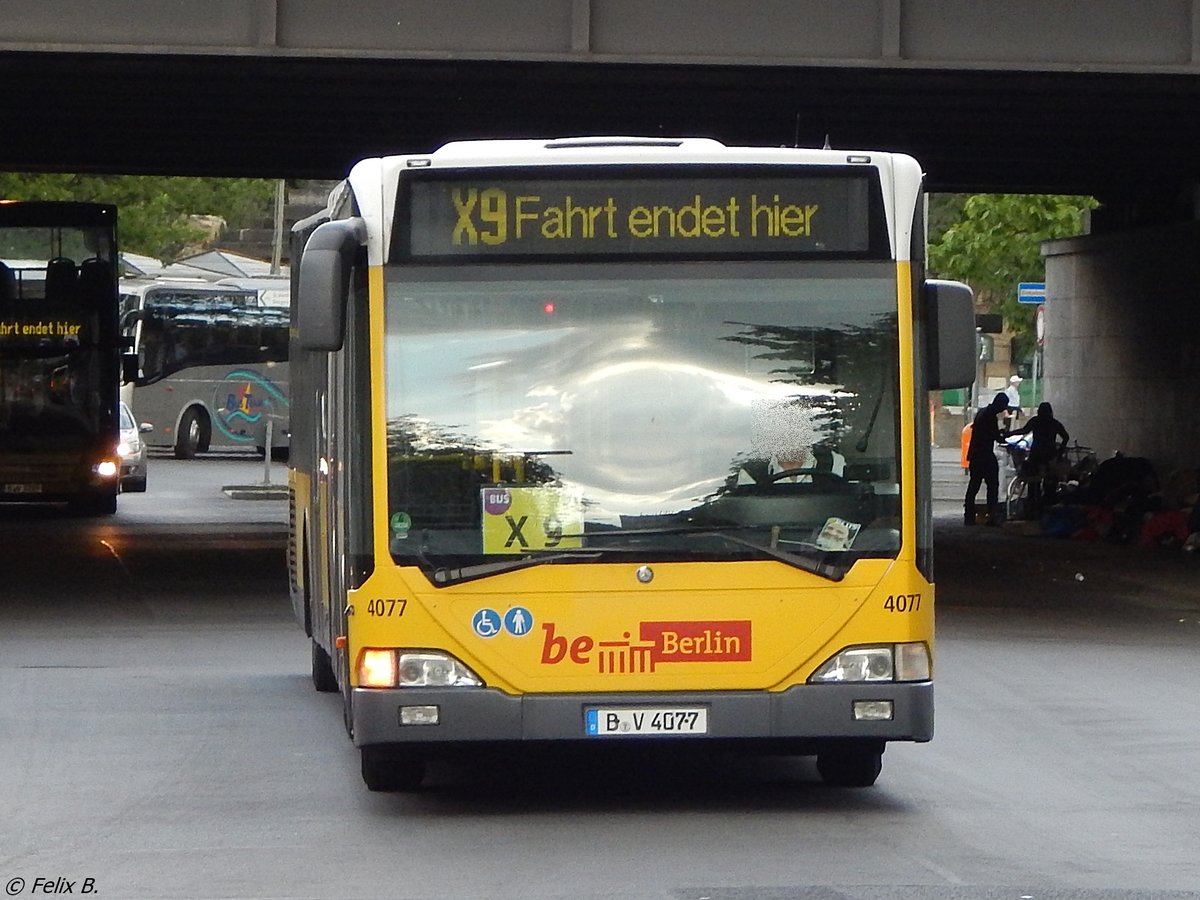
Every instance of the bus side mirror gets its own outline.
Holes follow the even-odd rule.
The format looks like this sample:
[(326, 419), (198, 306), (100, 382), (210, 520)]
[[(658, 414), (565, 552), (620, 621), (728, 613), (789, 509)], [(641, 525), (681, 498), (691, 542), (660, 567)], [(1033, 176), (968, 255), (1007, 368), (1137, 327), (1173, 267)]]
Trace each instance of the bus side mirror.
[(361, 219), (354, 218), (323, 223), (313, 232), (306, 244), (300, 261), (296, 319), (297, 335), (301, 347), (310, 350), (333, 352), (340, 349), (343, 345), (346, 308), (349, 298), (351, 272), (356, 254), (366, 239), (366, 225)]
[(121, 375), (122, 383), (125, 384), (136, 382), (140, 373), (139, 361), (137, 355), (130, 353), (126, 353), (121, 355)]
[(928, 324), (927, 334), (928, 390), (939, 390), (965, 387), (973, 383), (976, 377), (976, 339), (973, 294), (967, 285), (957, 282), (930, 280), (925, 283)]

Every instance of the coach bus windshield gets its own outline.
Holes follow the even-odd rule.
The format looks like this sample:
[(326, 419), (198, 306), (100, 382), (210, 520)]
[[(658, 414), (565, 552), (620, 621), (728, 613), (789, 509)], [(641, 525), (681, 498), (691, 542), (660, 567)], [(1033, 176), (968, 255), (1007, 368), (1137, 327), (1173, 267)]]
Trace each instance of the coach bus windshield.
[(19, 451), (51, 446), (65, 451), (89, 446), (104, 427), (103, 418), (109, 408), (102, 386), (115, 375), (106, 369), (107, 356), (97, 351), (107, 292), (111, 294), (112, 262), (108, 236), (103, 229), (16, 227), (0, 229), (0, 450)]
[(386, 394), (390, 546), (397, 562), (421, 565), (435, 582), (504, 570), (509, 563), (627, 558), (648, 561), (777, 558), (825, 574), (841, 572), (858, 557), (894, 555), (899, 546), (898, 351), (895, 265), (889, 261), (711, 262), (388, 268), (386, 289)]

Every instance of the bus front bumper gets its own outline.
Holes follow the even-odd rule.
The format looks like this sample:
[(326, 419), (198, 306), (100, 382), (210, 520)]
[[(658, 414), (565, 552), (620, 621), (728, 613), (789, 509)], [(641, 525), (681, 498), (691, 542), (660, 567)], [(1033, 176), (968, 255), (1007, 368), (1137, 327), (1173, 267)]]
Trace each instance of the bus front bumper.
[[(708, 727), (703, 734), (672, 736), (668, 739), (798, 743), (864, 739), (880, 741), (929, 741), (933, 735), (933, 683), (800, 685), (775, 693), (749, 691), (583, 695), (561, 694), (511, 695), (489, 688), (397, 689), (355, 689), (353, 693), (353, 728), (355, 745), (560, 741), (587, 740), (640, 740), (646, 735), (594, 737), (588, 734), (588, 710), (704, 708)], [(856, 718), (856, 708), (887, 709), (890, 702), (891, 718)], [(436, 717), (436, 724), (401, 724), (404, 719)]]

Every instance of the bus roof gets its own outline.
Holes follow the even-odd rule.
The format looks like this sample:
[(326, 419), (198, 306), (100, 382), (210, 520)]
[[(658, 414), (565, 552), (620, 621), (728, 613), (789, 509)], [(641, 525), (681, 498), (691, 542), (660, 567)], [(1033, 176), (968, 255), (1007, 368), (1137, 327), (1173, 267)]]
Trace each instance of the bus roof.
[(200, 278), (171, 277), (167, 278), (123, 278), (119, 284), (119, 291), (124, 294), (144, 295), (151, 290), (158, 288), (179, 290), (183, 289), (212, 294), (244, 294), (253, 289), (228, 285), (222, 285)]

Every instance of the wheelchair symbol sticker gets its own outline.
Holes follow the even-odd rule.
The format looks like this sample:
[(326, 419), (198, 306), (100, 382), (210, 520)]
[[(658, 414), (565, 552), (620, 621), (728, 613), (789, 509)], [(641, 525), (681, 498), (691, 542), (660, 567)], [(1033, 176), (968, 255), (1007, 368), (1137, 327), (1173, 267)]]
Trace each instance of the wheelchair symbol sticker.
[(474, 614), (472, 621), (472, 627), (476, 635), (483, 638), (491, 638), (500, 633), (502, 626), (502, 619), (498, 612), (489, 608), (482, 608)]

